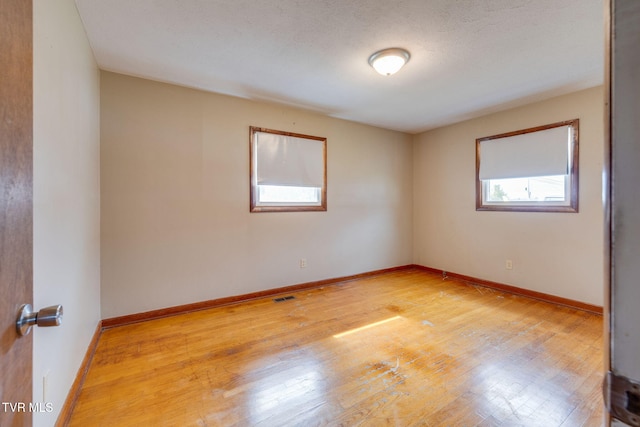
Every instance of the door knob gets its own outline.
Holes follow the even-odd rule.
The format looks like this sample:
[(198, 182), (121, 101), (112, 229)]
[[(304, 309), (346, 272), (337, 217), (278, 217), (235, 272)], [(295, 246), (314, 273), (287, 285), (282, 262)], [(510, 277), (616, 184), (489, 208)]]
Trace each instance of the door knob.
[(30, 304), (23, 304), (18, 313), (16, 324), (16, 330), (20, 336), (24, 336), (28, 335), (33, 325), (44, 327), (58, 326), (61, 324), (63, 315), (63, 309), (62, 305), (57, 305), (44, 308), (35, 313)]

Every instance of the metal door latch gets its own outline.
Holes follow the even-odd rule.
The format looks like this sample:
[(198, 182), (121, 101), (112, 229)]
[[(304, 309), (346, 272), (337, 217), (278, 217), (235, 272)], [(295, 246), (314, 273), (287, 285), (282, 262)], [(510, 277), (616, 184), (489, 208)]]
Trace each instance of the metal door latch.
[(640, 427), (640, 383), (623, 376), (615, 374), (609, 370), (605, 378), (604, 385), (604, 396), (606, 406), (612, 416), (632, 426), (636, 426)]
[(47, 307), (42, 309), (37, 312), (32, 311), (32, 306), (29, 304), (23, 304), (20, 308), (16, 322), (16, 330), (20, 336), (25, 336), (29, 333), (33, 325), (44, 327), (58, 326), (62, 323), (63, 307), (59, 305)]

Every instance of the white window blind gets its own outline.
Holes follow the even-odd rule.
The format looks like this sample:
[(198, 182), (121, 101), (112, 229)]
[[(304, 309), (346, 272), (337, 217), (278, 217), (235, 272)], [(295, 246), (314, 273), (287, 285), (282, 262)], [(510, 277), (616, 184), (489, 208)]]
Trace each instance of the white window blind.
[(566, 125), (543, 130), (496, 139), (480, 141), (480, 163), (479, 180), (530, 177), (564, 175), (569, 174), (569, 157), (572, 127)]
[(256, 132), (254, 141), (255, 147), (255, 163), (257, 185), (269, 185), (307, 187), (324, 187), (324, 156), (323, 152), (324, 146), (321, 141), (300, 138), (292, 136), (261, 132)]

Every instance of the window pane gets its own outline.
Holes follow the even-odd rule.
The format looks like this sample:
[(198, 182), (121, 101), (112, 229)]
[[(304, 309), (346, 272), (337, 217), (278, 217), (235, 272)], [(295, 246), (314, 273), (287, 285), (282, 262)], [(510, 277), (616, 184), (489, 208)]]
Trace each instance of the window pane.
[(327, 180), (326, 169), (326, 138), (267, 129), (251, 126), (250, 131), (250, 212), (282, 212), (327, 211), (326, 184)]
[(579, 118), (555, 123), (476, 139), (476, 211), (547, 212), (578, 212), (579, 186), (578, 178), (579, 148)]
[(485, 201), (491, 203), (528, 202), (537, 202), (560, 203), (567, 202), (566, 191), (566, 187), (567, 175), (523, 178), (501, 179), (495, 179), (487, 180), (487, 194), (485, 194)]
[(320, 188), (316, 187), (277, 186), (271, 185), (258, 185), (259, 193), (258, 204), (283, 203), (308, 204), (320, 204)]

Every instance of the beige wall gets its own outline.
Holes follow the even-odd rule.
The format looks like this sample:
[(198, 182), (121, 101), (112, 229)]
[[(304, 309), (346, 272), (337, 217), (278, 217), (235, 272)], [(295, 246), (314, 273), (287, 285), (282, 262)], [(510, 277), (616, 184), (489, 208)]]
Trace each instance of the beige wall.
[[(33, 402), (51, 402), (53, 412), (34, 413), (34, 426), (50, 426), (54, 424), (83, 358), (100, 318), (100, 261), (99, 132), (99, 73), (87, 40), (73, 0), (35, 0), (34, 5), (34, 269), (33, 301), (35, 309), (62, 303), (65, 311), (62, 325), (57, 328), (34, 328), (33, 375)], [(42, 379), (46, 374), (47, 378), (46, 397)]]
[[(430, 131), (414, 136), (414, 260), (417, 264), (497, 282), (597, 305), (603, 305), (603, 277), (604, 224), (602, 194), (602, 178), (604, 147), (604, 106), (603, 89), (599, 87), (583, 91)], [(580, 118), (580, 210), (578, 214), (556, 213), (481, 212), (475, 211), (475, 139), (574, 118)], [(513, 259), (513, 270), (505, 270), (505, 259)]]
[[(412, 263), (412, 139), (409, 135), (334, 119), (296, 109), (203, 92), (103, 71), (101, 80), (102, 312), (104, 318), (201, 301)], [(250, 125), (319, 136), (328, 137), (328, 212), (249, 213), (249, 129)], [(298, 264), (300, 258), (306, 258), (309, 266), (302, 270)]]

